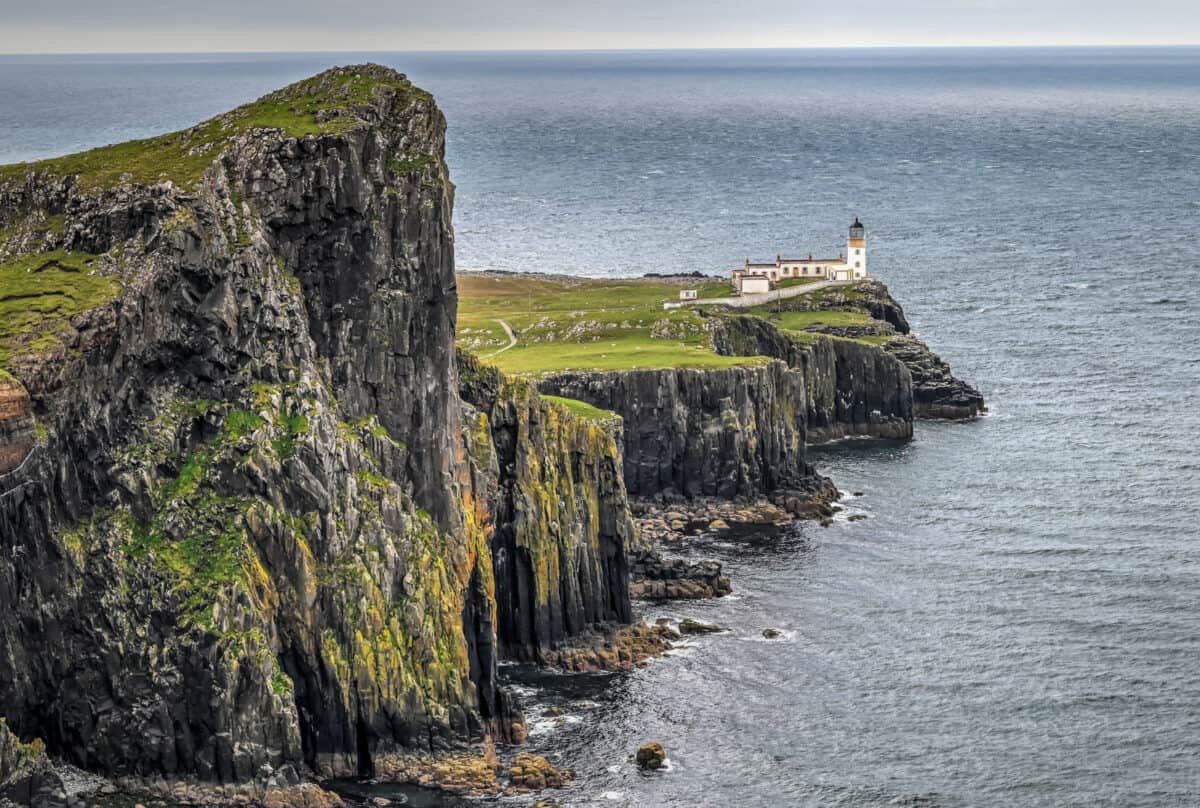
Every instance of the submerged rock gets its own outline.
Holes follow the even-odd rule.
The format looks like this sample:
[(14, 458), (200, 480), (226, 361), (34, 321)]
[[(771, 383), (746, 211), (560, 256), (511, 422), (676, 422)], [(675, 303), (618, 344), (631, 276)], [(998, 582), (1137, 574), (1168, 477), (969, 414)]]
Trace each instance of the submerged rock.
[(706, 623), (689, 618), (686, 618), (679, 623), (679, 630), (681, 634), (687, 635), (708, 634), (722, 632), (723, 628), (715, 624)]

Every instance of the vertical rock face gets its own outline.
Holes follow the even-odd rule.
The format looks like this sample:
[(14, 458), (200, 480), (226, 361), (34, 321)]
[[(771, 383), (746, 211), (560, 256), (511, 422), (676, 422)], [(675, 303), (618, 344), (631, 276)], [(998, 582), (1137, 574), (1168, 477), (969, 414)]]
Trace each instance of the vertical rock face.
[(453, 190), (443, 165), (445, 120), (430, 100), (417, 90), (399, 121), (388, 107), (369, 107), (362, 115), (368, 125), (353, 136), (285, 144), (279, 148), (249, 148), (232, 151), (222, 165), (235, 197), (259, 215), (274, 252), (298, 281), (308, 317), (308, 332), (320, 357), (327, 360), (340, 405), (353, 420), (374, 415), (395, 439), (407, 446), (407, 476), (414, 481), (416, 501), (448, 526), (456, 506), (448, 495), (456, 453), (458, 410), (454, 387), (453, 346), (456, 310), (451, 212)]
[(698, 497), (755, 497), (776, 491), (808, 489), (817, 476), (805, 458), (804, 379), (780, 361), (756, 366), (715, 370), (674, 369), (556, 374), (538, 382), (543, 393), (578, 399), (620, 414), (624, 422), (624, 473), (627, 492), (636, 496)]
[[(463, 410), (453, 352), (455, 304), (450, 184), (442, 156), (444, 122), (431, 98), (389, 69), (368, 66), (332, 70), (185, 132), (22, 168), (0, 167), (0, 227), (21, 236), (0, 246), (3, 262), (40, 250), (87, 260), (66, 279), (91, 278), (102, 291), (89, 308), (1, 345), (47, 432), (46, 446), (0, 480), (0, 716), (23, 738), (42, 736), (51, 752), (94, 770), (245, 781), (268, 768), (363, 773), (384, 755), (444, 749), (482, 734), (487, 722), (512, 711), (494, 687), (500, 649), (522, 658), (593, 621), (628, 619), (622, 548), (630, 532), (613, 441), (528, 396), (508, 395)], [(27, 406), (6, 386), (0, 453), (10, 466), (28, 443)], [(472, 439), (482, 412), (495, 422), (485, 442)], [(496, 461), (477, 463), (489, 443)]]
[(905, 364), (912, 374), (915, 415), (920, 418), (939, 419), (969, 420), (986, 411), (984, 398), (976, 388), (954, 376), (949, 365), (930, 350), (926, 344), (911, 334), (901, 334), (889, 340), (884, 347), (887, 352)]
[[(910, 371), (914, 417), (921, 418), (968, 420), (987, 410), (983, 396), (970, 384), (954, 376), (949, 365), (937, 355), (922, 341), (913, 335), (902, 308), (882, 282), (870, 280), (849, 287), (828, 289), (819, 294), (797, 296), (786, 302), (785, 308), (798, 311), (827, 310), (858, 312), (868, 315), (871, 321), (867, 326), (833, 327), (820, 329), (823, 333), (850, 338), (868, 336), (882, 338), (882, 350), (899, 360)], [(839, 354), (852, 350), (838, 344)]]
[(619, 423), (591, 421), (571, 415), (563, 406), (541, 399), (529, 382), (508, 377), (464, 355), (460, 359), (460, 383), (464, 401), (469, 404), (474, 425), (470, 453), (478, 470), (487, 469), (484, 488), (493, 524), (494, 571), (497, 602), (502, 604), (497, 634), (503, 656), (532, 662), (582, 631), (609, 623), (625, 623), (630, 621), (628, 548), (635, 537), (622, 478)]
[(778, 358), (803, 376), (808, 443), (816, 443), (848, 436), (867, 436), (891, 438), (907, 438), (912, 436), (913, 394), (911, 374), (902, 363), (877, 347), (848, 340), (815, 335), (802, 339), (781, 331), (758, 316), (723, 316), (714, 331), (714, 345), (719, 352), (731, 355), (764, 355)]

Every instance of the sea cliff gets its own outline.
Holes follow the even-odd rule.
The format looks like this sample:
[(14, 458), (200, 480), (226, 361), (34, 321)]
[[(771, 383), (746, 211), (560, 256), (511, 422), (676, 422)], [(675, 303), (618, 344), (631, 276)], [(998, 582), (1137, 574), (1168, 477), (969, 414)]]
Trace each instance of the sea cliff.
[(849, 435), (908, 437), (917, 416), (973, 417), (983, 400), (910, 334), (903, 312), (881, 285), (864, 284), (801, 300), (782, 311), (663, 310), (659, 283), (454, 274), (453, 191), (444, 159), (445, 121), (432, 98), (393, 70), (366, 65), (333, 69), (181, 132), (36, 163), (0, 167), (0, 601), (0, 793), (56, 804), (54, 758), (106, 776), (247, 785), (277, 800), (322, 803), (312, 778), (362, 774), (499, 789), (490, 757), (452, 758), (486, 739), (519, 744), (527, 731), (515, 697), (499, 681), (503, 659), (580, 670), (627, 668), (667, 647), (672, 631), (634, 623), (630, 575), (642, 595), (701, 597), (728, 593), (731, 582), (711, 563), (681, 564), (657, 555), (631, 515), (630, 498), (653, 500), (664, 530), (693, 529), (661, 504), (707, 500), (710, 514), (725, 513), (712, 500), (771, 500), (768, 518), (829, 517), (837, 491), (807, 460), (806, 444)]
[(96, 772), (291, 786), (306, 777), (395, 769), (406, 756), (456, 749), (520, 718), (495, 681), (499, 658), (531, 659), (579, 634), (631, 619), (624, 548), (632, 529), (612, 433), (542, 400), (528, 385), (460, 381), (454, 346), (456, 303), (451, 216), (454, 191), (443, 159), (445, 122), (430, 96), (390, 69), (363, 66), (331, 70), (184, 132), (40, 163), (0, 168), (0, 257), (6, 306), (19, 305), (37, 316), (5, 320), (0, 345), (0, 550), (0, 716), (21, 740), (40, 739), (52, 755)]
[(856, 341), (808, 333), (800, 334), (781, 330), (764, 318), (748, 315), (722, 316), (714, 328), (714, 347), (720, 353), (731, 355), (765, 355), (779, 359), (803, 378), (803, 396), (807, 443), (817, 443), (849, 436), (865, 436), (902, 439), (912, 437), (913, 387), (911, 374), (904, 364), (876, 346)]

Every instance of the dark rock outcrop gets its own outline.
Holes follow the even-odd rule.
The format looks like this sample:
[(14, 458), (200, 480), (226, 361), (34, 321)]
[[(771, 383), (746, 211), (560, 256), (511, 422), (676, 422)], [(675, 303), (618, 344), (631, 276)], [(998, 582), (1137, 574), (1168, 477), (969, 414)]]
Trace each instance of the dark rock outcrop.
[(877, 347), (847, 339), (816, 335), (802, 337), (784, 332), (762, 318), (744, 315), (722, 316), (713, 331), (714, 346), (718, 352), (728, 355), (766, 355), (783, 361), (802, 375), (808, 443), (815, 443), (853, 435), (892, 438), (907, 438), (912, 436), (913, 393), (910, 373), (902, 363)]
[[(869, 280), (849, 286), (833, 286), (808, 295), (801, 295), (779, 302), (778, 309), (785, 311), (841, 311), (862, 313), (870, 317), (869, 321), (861, 325), (813, 326), (809, 331), (847, 339), (874, 338), (876, 344), (907, 367), (911, 376), (911, 417), (938, 419), (971, 419), (986, 410), (982, 395), (971, 385), (953, 376), (948, 364), (930, 350), (928, 346), (913, 335), (902, 308), (881, 281)], [(781, 354), (771, 339), (762, 344), (767, 355), (786, 359), (787, 348)], [(811, 426), (816, 435), (823, 429), (829, 430), (829, 437), (838, 437), (839, 428), (822, 425), (818, 417)], [(875, 434), (870, 431), (862, 432), (852, 425), (845, 434)], [(852, 351), (844, 343), (833, 346), (841, 353)], [(855, 391), (847, 391), (846, 401), (855, 400)], [(740, 355), (746, 350), (745, 346), (729, 349)], [(875, 350), (877, 345), (863, 345), (868, 350)]]
[(635, 623), (613, 631), (584, 633), (552, 651), (543, 652), (540, 661), (547, 666), (573, 672), (628, 671), (645, 664), (646, 660), (659, 656), (671, 649), (673, 641), (680, 639), (680, 635), (668, 626), (661, 624)]
[(805, 457), (805, 390), (803, 377), (778, 361), (752, 366), (710, 370), (678, 369), (559, 373), (538, 381), (541, 392), (580, 400), (620, 414), (624, 423), (624, 478), (629, 495), (641, 497), (691, 498), (696, 497), (751, 498), (781, 491), (810, 491), (819, 479)]
[(64, 224), (2, 245), (6, 259), (32, 249), (88, 253), (96, 277), (112, 279), (116, 291), (45, 338), (20, 340), (8, 365), (30, 392), (29, 407), (12, 395), (4, 403), (0, 450), (8, 466), (28, 451), (29, 408), (47, 428), (43, 445), (0, 479), (0, 716), (22, 737), (42, 737), (51, 753), (97, 771), (240, 782), (267, 770), (288, 783), (304, 772), (358, 774), (481, 737), (489, 722), (517, 720), (496, 687), (496, 664), (503, 653), (522, 658), (630, 615), (623, 544), (631, 535), (616, 446), (609, 434), (515, 387), (462, 402), (453, 345), (456, 307), (451, 220), (453, 190), (443, 159), (445, 122), (430, 97), (387, 68), (337, 68), (183, 133), (142, 142), (146, 156), (116, 173), (98, 155), (0, 171), (0, 226), (30, 215)]
[(954, 376), (948, 364), (930, 350), (926, 344), (911, 334), (892, 337), (883, 348), (905, 364), (912, 376), (914, 413), (918, 418), (968, 420), (987, 410), (984, 399), (977, 389)]
[(723, 572), (719, 562), (708, 560), (692, 562), (677, 558), (671, 559), (664, 558), (660, 552), (652, 550), (642, 550), (635, 555), (633, 564), (631, 593), (634, 597), (655, 600), (688, 600), (720, 597), (732, 591), (730, 580)]
[(9, 730), (4, 719), (0, 717), (0, 806), (11, 805), (35, 806), (35, 808), (55, 808), (68, 805), (62, 780), (54, 770), (39, 739), (24, 744)]
[[(726, 369), (698, 370), (678, 369), (556, 373), (538, 380), (541, 392), (576, 399), (618, 413), (624, 421), (624, 470), (626, 486), (632, 497), (749, 499), (766, 497), (796, 512), (815, 499), (828, 499), (822, 479), (806, 461), (805, 444), (854, 435), (907, 439), (912, 434), (913, 396), (911, 376), (903, 363), (878, 347), (851, 340), (818, 335), (804, 338), (786, 333), (756, 316), (728, 314), (712, 317), (713, 350), (728, 356), (765, 356), (779, 361)], [(879, 300), (878, 311), (907, 326), (899, 307)]]
[(460, 353), (460, 387), (464, 402), (473, 410), (470, 452), (478, 471), (487, 478), (476, 490), (484, 489), (492, 524), (496, 599), (505, 605), (496, 631), (503, 657), (534, 662), (582, 631), (630, 621), (629, 572), (625, 548), (633, 542), (634, 530), (622, 482), (619, 424), (590, 421), (572, 415), (564, 406), (542, 399), (528, 381), (509, 377)]

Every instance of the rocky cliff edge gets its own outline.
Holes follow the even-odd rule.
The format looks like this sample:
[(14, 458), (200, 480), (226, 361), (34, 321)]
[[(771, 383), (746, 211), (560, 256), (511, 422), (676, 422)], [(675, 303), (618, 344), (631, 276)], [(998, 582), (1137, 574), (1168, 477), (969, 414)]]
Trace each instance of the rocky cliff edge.
[(368, 65), (333, 69), (182, 132), (38, 163), (0, 167), (0, 385), (0, 682), (0, 715), (21, 740), (42, 739), (50, 753), (94, 771), (238, 782), (263, 778), (286, 784), (311, 773), (348, 774), (403, 768), (389, 760), (460, 747), (512, 716), (494, 673), (501, 654), (533, 659), (581, 631), (630, 618), (623, 546), (630, 530), (613, 434), (541, 401), (535, 391), (498, 382), (461, 397), (453, 343), (456, 316), (451, 185), (443, 158), (445, 122), (430, 96), (390, 69)]

